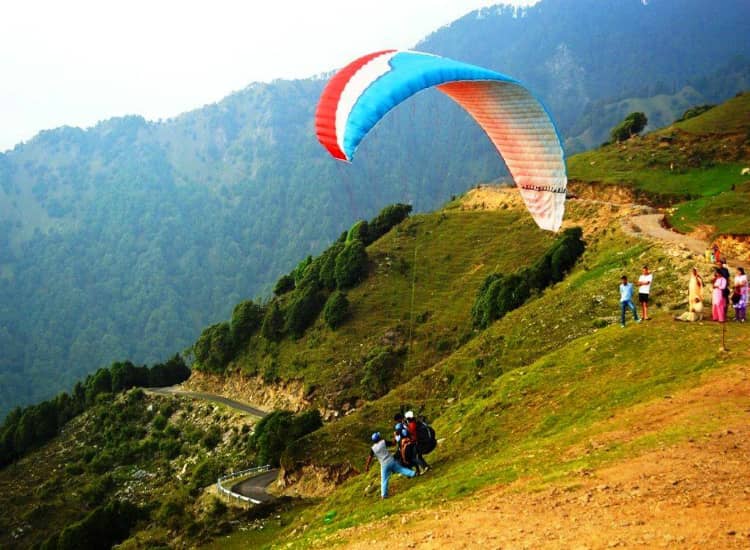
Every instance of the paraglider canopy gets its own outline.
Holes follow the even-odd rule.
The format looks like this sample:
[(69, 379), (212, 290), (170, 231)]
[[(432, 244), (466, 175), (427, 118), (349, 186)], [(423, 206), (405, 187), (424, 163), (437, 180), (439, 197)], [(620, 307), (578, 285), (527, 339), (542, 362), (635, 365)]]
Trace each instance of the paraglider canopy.
[(544, 106), (518, 81), (492, 70), (420, 52), (389, 50), (366, 55), (349, 64), (334, 75), (323, 92), (316, 113), (316, 131), (318, 139), (335, 159), (351, 162), (358, 146), (367, 134), (392, 108), (422, 90), (435, 87), (464, 108), (485, 131), (503, 158), (531, 214), (541, 228), (554, 231), (559, 229), (563, 217), (567, 179), (564, 155), (558, 133)]

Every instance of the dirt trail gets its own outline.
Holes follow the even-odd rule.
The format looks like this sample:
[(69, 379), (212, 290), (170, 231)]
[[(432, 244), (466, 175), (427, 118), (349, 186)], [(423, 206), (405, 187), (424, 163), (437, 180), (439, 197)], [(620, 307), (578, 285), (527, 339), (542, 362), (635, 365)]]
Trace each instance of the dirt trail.
[[(620, 209), (618, 213), (608, 213), (613, 216), (621, 219), (622, 227), (627, 233), (642, 237), (646, 237), (675, 245), (702, 256), (709, 245), (705, 240), (666, 229), (661, 223), (664, 217), (663, 213), (642, 205), (616, 200), (612, 201), (588, 197), (580, 197), (573, 199), (569, 199), (569, 203), (584, 203), (616, 207)], [(515, 188), (482, 185), (469, 191), (462, 201), (462, 209), (468, 210), (485, 209), (524, 208), (522, 200)], [(594, 220), (592, 224), (597, 225), (599, 220)]]
[(662, 221), (664, 217), (664, 213), (651, 213), (653, 214), (638, 215), (623, 219), (623, 228), (628, 232), (632, 234), (640, 234), (645, 235), (651, 238), (676, 244), (698, 255), (703, 255), (706, 249), (710, 244), (705, 241), (694, 237), (669, 230), (662, 226)]
[[(613, 462), (599, 469), (578, 471), (538, 492), (529, 487), (540, 480), (522, 480), (512, 485), (491, 487), (467, 499), (410, 513), (366, 526), (341, 531), (338, 535), (347, 548), (370, 548), (374, 543), (384, 547), (432, 549), (451, 548), (539, 548), (580, 549), (637, 547), (720, 548), (750, 548), (750, 381), (746, 367), (740, 367), (696, 388), (632, 409), (634, 427), (623, 437), (644, 436), (691, 423), (691, 418), (710, 419), (711, 428), (698, 436), (674, 444), (661, 446), (637, 456)], [(613, 431), (606, 437), (618, 439), (619, 435)]]

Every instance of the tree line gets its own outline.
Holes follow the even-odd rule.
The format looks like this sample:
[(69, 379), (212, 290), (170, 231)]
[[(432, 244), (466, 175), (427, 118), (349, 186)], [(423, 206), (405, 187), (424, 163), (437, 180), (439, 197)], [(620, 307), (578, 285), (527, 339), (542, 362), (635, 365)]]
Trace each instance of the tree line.
[(532, 295), (562, 280), (583, 253), (585, 248), (580, 226), (565, 230), (541, 258), (532, 265), (510, 274), (493, 273), (486, 278), (479, 290), (472, 309), (472, 320), (475, 328), (484, 329), (494, 322), (525, 303)]
[(318, 257), (309, 256), (298, 264), (290, 273), (282, 276), (275, 284), (273, 297), (267, 304), (258, 304), (251, 300), (243, 301), (235, 306), (230, 320), (215, 324), (205, 329), (192, 347), (196, 361), (194, 369), (222, 374), (231, 361), (249, 342), (254, 335), (259, 333), (266, 341), (277, 342), (286, 337), (300, 338), (322, 313), (327, 326), (334, 330), (343, 324), (348, 316), (349, 304), (345, 291), (356, 285), (367, 276), (368, 262), (366, 247), (409, 216), (412, 206), (405, 204), (394, 204), (383, 209), (376, 217), (369, 221), (361, 220), (357, 222)]
[(52, 399), (23, 408), (17, 407), (11, 411), (0, 428), (0, 468), (9, 464), (42, 445), (54, 437), (65, 424), (94, 405), (102, 394), (118, 394), (134, 387), (158, 387), (172, 385), (186, 380), (190, 375), (190, 370), (180, 355), (176, 354), (165, 363), (161, 363), (150, 366), (137, 366), (129, 361), (113, 363), (110, 367), (101, 368), (81, 382), (76, 383), (70, 394), (64, 391)]

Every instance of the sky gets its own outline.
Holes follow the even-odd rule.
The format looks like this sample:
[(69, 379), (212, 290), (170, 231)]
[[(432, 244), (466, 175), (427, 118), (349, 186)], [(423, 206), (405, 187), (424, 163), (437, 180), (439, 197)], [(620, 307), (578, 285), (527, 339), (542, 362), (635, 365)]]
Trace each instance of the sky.
[(318, 0), (277, 0), (260, 2), (256, 0), (180, 0), (26, 0), (6, 3), (0, 10), (0, 151), (4, 151), (44, 130), (66, 125), (86, 128), (110, 117), (136, 113), (150, 120), (168, 118), (219, 100), (253, 82), (285, 78), (305, 78), (343, 66), (360, 55), (381, 49), (413, 47), (424, 36), (475, 9), (499, 3), (529, 6), (538, 0)]

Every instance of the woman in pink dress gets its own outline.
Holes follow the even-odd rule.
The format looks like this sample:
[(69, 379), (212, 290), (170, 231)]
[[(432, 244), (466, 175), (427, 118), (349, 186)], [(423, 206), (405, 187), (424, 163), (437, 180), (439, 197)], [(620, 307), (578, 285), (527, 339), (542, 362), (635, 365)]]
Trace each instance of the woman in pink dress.
[(727, 287), (727, 280), (720, 272), (719, 268), (715, 268), (714, 271), (712, 299), (712, 320), (724, 323), (726, 319), (726, 314), (725, 303), (726, 299), (723, 294), (723, 290)]
[(733, 298), (733, 306), (735, 310), (735, 320), (741, 322), (745, 322), (746, 318), (746, 310), (748, 302), (749, 289), (748, 282), (748, 278), (743, 267), (737, 267), (737, 273), (734, 278), (734, 285), (735, 293), (740, 296), (735, 304)]

